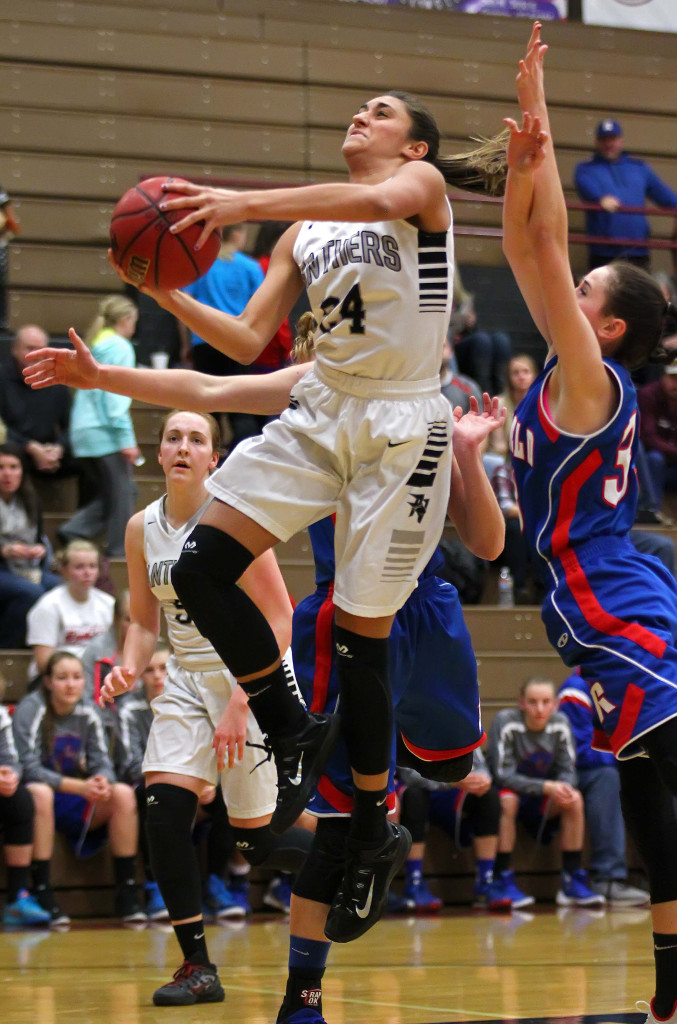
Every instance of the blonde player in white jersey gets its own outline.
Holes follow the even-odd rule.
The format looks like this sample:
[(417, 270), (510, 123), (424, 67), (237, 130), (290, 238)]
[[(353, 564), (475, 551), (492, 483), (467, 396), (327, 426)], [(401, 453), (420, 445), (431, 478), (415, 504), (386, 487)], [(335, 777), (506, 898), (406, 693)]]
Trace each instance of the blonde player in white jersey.
[[(210, 963), (204, 935), (200, 874), (190, 834), (200, 795), (219, 780), (238, 847), (250, 861), (289, 870), (298, 869), (311, 845), (311, 833), (296, 827), (277, 839), (268, 828), (276, 797), (276, 774), (257, 724), (248, 711), (247, 698), (208, 641), (203, 638), (177, 598), (171, 582), (171, 567), (180, 555), (184, 542), (212, 499), (205, 485), (219, 458), (219, 427), (210, 414), (176, 411), (167, 415), (162, 425), (158, 458), (166, 478), (167, 493), (130, 519), (125, 536), (130, 593), (130, 623), (119, 666), (114, 668), (101, 689), (104, 703), (125, 690), (145, 670), (155, 650), (163, 612), (172, 653), (163, 694), (152, 701), (154, 715), (143, 765), (146, 791), (146, 827), (153, 870), (185, 958), (173, 980), (153, 994), (157, 1006), (222, 1000), (224, 995), (214, 965)], [(281, 652), (287, 651), (291, 638), (291, 603), (272, 550), (255, 559), (240, 582), (270, 623)]]
[(327, 938), (345, 942), (365, 932), (382, 913), (390, 881), (407, 854), (411, 837), (386, 819), (386, 787), (393, 732), (387, 641), (395, 613), (404, 604), (440, 538), (448, 499), (451, 461), (451, 409), (440, 394), (439, 365), (451, 307), (453, 276), (452, 219), (444, 182), (485, 190), (499, 186), (504, 172), (503, 150), (486, 176), (473, 157), (439, 158), (439, 130), (429, 112), (407, 94), (389, 93), (363, 103), (353, 117), (342, 145), (350, 182), (261, 191), (233, 192), (185, 184), (177, 186), (185, 195), (165, 205), (191, 208), (175, 229), (205, 219), (202, 241), (216, 225), (263, 218), (298, 220), (275, 245), (266, 279), (238, 318), (207, 307), (178, 291), (147, 290), (157, 301), (215, 347), (242, 362), (251, 362), (265, 346), (306, 286), (315, 319), (316, 365), (293, 390), (290, 408), (259, 437), (241, 444), (207, 485), (215, 498), (190, 536), (171, 575), (178, 595), (202, 634), (208, 637), (247, 693), (250, 706), (276, 757), (279, 795), (271, 826), (278, 834), (290, 826), (309, 799), (335, 739), (336, 721), (307, 712), (287, 687), (273, 632), (237, 583), (255, 556), (328, 514), (336, 514), (336, 648), (339, 655), (341, 726), (348, 747), (355, 791), (345, 876), (326, 924)]

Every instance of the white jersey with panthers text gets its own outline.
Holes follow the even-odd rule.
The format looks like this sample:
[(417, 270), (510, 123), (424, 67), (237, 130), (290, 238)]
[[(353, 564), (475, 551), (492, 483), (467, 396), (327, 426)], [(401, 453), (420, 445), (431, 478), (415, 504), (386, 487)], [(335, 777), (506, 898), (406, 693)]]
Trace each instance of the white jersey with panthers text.
[(315, 349), (319, 370), (324, 366), (344, 373), (377, 380), (414, 381), (436, 378), (439, 374), (443, 347), (451, 312), (454, 265), (452, 224), (446, 232), (424, 232), (402, 219), (370, 223), (304, 221), (294, 246), (294, 258), (300, 269), (318, 327), (315, 336)]
[(182, 526), (176, 529), (167, 522), (164, 511), (165, 495), (145, 508), (144, 519), (144, 551), (150, 588), (160, 603), (167, 623), (169, 643), (179, 664), (191, 672), (215, 671), (224, 668), (223, 663), (209, 641), (202, 636), (178, 599), (171, 580), (171, 569), (180, 556), (185, 542), (199, 521), (210, 499)]

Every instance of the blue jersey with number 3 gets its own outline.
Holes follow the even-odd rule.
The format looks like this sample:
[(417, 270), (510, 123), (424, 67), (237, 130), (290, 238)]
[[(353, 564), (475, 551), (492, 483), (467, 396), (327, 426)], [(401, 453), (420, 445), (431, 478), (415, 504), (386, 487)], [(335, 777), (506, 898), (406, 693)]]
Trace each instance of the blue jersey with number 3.
[(609, 421), (597, 432), (587, 435), (568, 433), (556, 426), (549, 414), (548, 387), (556, 359), (548, 363), (516, 410), (511, 429), (511, 453), (525, 537), (532, 552), (547, 565), (546, 584), (552, 586), (559, 577), (558, 561), (566, 550), (599, 537), (625, 537), (635, 521), (638, 487), (633, 461), (638, 437), (638, 416), (635, 390), (628, 371), (613, 361), (604, 361), (616, 391), (616, 406)]

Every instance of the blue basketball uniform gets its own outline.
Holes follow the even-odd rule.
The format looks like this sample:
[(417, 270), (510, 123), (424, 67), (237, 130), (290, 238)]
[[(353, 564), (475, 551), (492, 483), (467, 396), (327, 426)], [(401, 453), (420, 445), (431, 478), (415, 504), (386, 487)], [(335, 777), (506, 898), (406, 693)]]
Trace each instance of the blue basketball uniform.
[(639, 554), (626, 536), (634, 523), (638, 490), (634, 461), (638, 432), (638, 414), (635, 390), (628, 371), (613, 360), (604, 360), (616, 389), (617, 405), (608, 423), (590, 436), (562, 432), (549, 416), (548, 385), (555, 361), (548, 363), (516, 410), (511, 429), (510, 446), (525, 537), (548, 590), (541, 614), (550, 640), (567, 666), (579, 666), (591, 687), (591, 695), (604, 731), (596, 734), (595, 745), (611, 749), (619, 760), (642, 755), (641, 736), (677, 714), (677, 586), (673, 577), (655, 557)]
[[(409, 750), (424, 761), (445, 760), (473, 750), (483, 742), (476, 663), (455, 587), (434, 575), (443, 558), (437, 551), (419, 579), (417, 588), (395, 618), (390, 638), (390, 676), (397, 732)], [(316, 566), (316, 592), (303, 600), (293, 612), (292, 651), (297, 680), (306, 704), (314, 711), (334, 712), (338, 698), (338, 679), (335, 663), (332, 631), (334, 611), (333, 599), (334, 535), (333, 517), (328, 517), (312, 525), (309, 530)], [(352, 778), (347, 750), (341, 737), (333, 752), (308, 809), (316, 815), (350, 815), (352, 808)], [(395, 807), (393, 780), (395, 757), (395, 738), (389, 784), (388, 808)]]

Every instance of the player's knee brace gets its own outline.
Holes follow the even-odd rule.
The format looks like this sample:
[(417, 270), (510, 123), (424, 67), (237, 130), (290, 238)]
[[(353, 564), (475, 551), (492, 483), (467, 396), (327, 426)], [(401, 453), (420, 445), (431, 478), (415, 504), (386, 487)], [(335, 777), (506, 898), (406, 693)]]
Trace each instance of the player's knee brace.
[(254, 559), (251, 552), (231, 536), (212, 526), (198, 524), (186, 542), (178, 560), (172, 568), (171, 577), (177, 596), (202, 635), (209, 639), (232, 673), (237, 677), (252, 674), (274, 663), (279, 658), (279, 650), (273, 633), (259, 609), (236, 583)]
[(467, 794), (464, 806), (468, 808), (468, 816), (471, 818), (474, 836), (479, 838), (497, 835), (500, 817), (500, 797), (497, 789), (492, 785), (488, 791), (481, 795)]
[(664, 723), (643, 736), (641, 741), (663, 782), (674, 796), (677, 797), (677, 719), (671, 719)]
[(350, 823), (349, 818), (319, 818), (310, 852), (293, 885), (293, 893), (302, 898), (327, 905), (331, 905), (342, 880), (345, 868), (346, 844)]
[(388, 771), (391, 759), (392, 715), (392, 699), (388, 676), (388, 640), (363, 636), (337, 626), (335, 632), (342, 730), (346, 743), (351, 767), (360, 774), (375, 775)]
[(34, 807), (30, 792), (25, 786), (20, 785), (12, 796), (4, 799), (2, 803), (2, 814), (0, 825), (2, 825), (5, 845), (27, 846), (33, 842), (33, 829)]
[(677, 806), (671, 792), (663, 783), (656, 767), (651, 760), (639, 757), (618, 763), (621, 780), (621, 800), (625, 822), (639, 855), (643, 861), (647, 871), (652, 903), (659, 903), (677, 900), (677, 858), (673, 855), (677, 845)]
[(413, 769), (428, 780), (446, 783), (455, 783), (460, 781), (468, 775), (472, 769), (473, 756), (471, 752), (447, 759), (430, 761), (419, 758), (410, 750), (398, 734), (396, 759), (399, 766)]
[(173, 921), (178, 921), (197, 916), (201, 913), (201, 888), (199, 866), (191, 835), (192, 827), (198, 804), (198, 796), (189, 790), (163, 783), (156, 783), (146, 788), (146, 829), (152, 870)]
[(401, 796), (401, 822), (409, 830), (413, 843), (422, 843), (425, 839), (426, 828), (430, 810), (430, 792), (419, 785), (410, 785), (404, 789)]
[(267, 825), (256, 828), (233, 827), (236, 848), (252, 866), (264, 865), (276, 870), (293, 873), (299, 869), (306, 859), (311, 849), (313, 834), (306, 829), (294, 826), (280, 836), (274, 836)]

